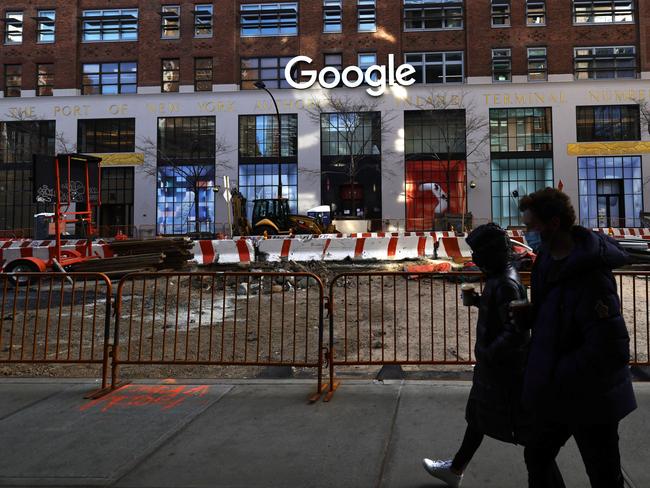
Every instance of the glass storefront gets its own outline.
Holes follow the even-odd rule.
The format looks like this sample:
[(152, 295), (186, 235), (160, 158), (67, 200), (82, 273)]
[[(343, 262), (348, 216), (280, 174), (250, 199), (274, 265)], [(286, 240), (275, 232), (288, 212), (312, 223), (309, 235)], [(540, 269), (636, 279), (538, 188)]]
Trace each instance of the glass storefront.
[(580, 224), (586, 227), (640, 227), (640, 214), (643, 209), (643, 186), (641, 162), (641, 156), (625, 156), (623, 157), (588, 157), (578, 158), (579, 193), (580, 207)]

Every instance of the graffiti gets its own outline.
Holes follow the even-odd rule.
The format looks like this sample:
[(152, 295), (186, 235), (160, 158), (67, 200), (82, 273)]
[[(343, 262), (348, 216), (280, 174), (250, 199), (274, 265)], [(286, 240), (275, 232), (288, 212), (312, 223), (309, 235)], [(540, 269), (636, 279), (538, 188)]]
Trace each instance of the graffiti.
[(37, 189), (36, 201), (40, 203), (53, 203), (56, 198), (54, 189), (44, 185)]
[(129, 408), (158, 407), (164, 411), (168, 411), (192, 399), (203, 398), (209, 391), (209, 385), (193, 386), (143, 385), (128, 385), (105, 396), (87, 403), (80, 407), (79, 411), (85, 411), (96, 409), (103, 413), (116, 408), (125, 409)]

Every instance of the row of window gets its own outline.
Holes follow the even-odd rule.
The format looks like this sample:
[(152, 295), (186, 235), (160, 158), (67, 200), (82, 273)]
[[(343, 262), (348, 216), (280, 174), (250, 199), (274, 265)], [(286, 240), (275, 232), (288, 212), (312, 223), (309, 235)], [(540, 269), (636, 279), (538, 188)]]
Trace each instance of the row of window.
[[(241, 36), (290, 36), (298, 34), (299, 15), (297, 2), (273, 2), (241, 5), (239, 15)], [(84, 42), (119, 41), (137, 41), (139, 14), (138, 8), (84, 10), (81, 19), (81, 37)], [(464, 5), (463, 0), (403, 0), (404, 31), (463, 29)], [(635, 10), (633, 0), (573, 0), (573, 20), (575, 25), (592, 24), (633, 23)], [(343, 0), (322, 0), (323, 33), (342, 33), (343, 15)], [(163, 5), (160, 10), (161, 26), (161, 39), (176, 39), (180, 37), (181, 5)], [(211, 37), (213, 33), (213, 4), (195, 4), (192, 12), (193, 18), (194, 37)], [(373, 32), (377, 30), (377, 15), (376, 0), (357, 0), (357, 31), (362, 32)], [(4, 19), (5, 29), (5, 43), (12, 44), (22, 43), (25, 18), (23, 11), (6, 11)], [(37, 41), (44, 43), (55, 42), (56, 10), (38, 10), (36, 20)], [(491, 22), (493, 27), (507, 27), (511, 25), (511, 0), (491, 0)], [(542, 0), (526, 0), (526, 26), (544, 26), (547, 21), (546, 2)]]
[[(634, 78), (638, 75), (635, 46), (582, 47), (574, 49), (574, 72), (576, 80)], [(110, 63), (87, 63), (82, 66), (82, 95), (128, 94), (137, 93), (137, 62), (114, 62)], [(464, 57), (462, 51), (444, 52), (405, 53), (405, 62), (415, 67), (414, 80), (418, 84), (464, 83)], [(292, 57), (262, 57), (258, 58), (241, 58), (241, 89), (255, 89), (255, 82), (263, 81), (268, 88), (290, 88), (283, 71)], [(527, 73), (529, 81), (546, 81), (548, 77), (547, 47), (532, 47), (527, 49)], [(495, 82), (512, 82), (512, 52), (510, 48), (492, 49), (492, 77)], [(161, 92), (178, 92), (180, 87), (180, 57), (161, 60)], [(194, 91), (212, 91), (213, 58), (194, 58)], [(4, 68), (5, 97), (20, 97), (23, 77), (21, 64), (6, 64)], [(51, 96), (54, 85), (54, 65), (50, 63), (36, 65), (37, 96)], [(358, 66), (363, 70), (377, 63), (376, 53), (360, 53), (358, 57)], [(324, 55), (325, 66), (334, 67), (342, 71), (342, 53), (330, 53)], [(293, 76), (295, 80), (299, 77), (297, 69)]]

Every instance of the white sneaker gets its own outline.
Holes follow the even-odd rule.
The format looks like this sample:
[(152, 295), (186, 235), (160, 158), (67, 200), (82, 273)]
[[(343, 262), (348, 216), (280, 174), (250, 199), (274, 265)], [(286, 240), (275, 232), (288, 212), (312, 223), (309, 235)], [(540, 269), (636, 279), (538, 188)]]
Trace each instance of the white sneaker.
[(452, 460), (432, 460), (425, 458), (422, 462), (425, 470), (431, 475), (445, 482), (449, 487), (456, 488), (460, 487), (463, 475), (459, 475), (451, 471)]

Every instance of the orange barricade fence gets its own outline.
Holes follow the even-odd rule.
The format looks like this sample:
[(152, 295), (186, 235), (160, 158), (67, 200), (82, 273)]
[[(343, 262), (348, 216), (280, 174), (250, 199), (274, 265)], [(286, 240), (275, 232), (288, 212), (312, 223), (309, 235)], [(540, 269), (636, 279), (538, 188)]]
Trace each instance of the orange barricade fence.
[(1, 273), (0, 278), (0, 315), (2, 322), (0, 333), (0, 363), (25, 364), (43, 363), (88, 364), (102, 365), (102, 388), (107, 384), (112, 289), (110, 280), (103, 274), (97, 273)]
[(120, 367), (126, 365), (196, 365), (285, 366), (317, 369), (319, 394), (322, 388), (323, 342), (323, 311), (324, 289), (320, 278), (310, 273), (207, 273), (135, 273), (124, 277), (118, 285), (111, 388), (117, 387)]
[(650, 347), (649, 343), (650, 335), (650, 272), (644, 271), (616, 271), (614, 275), (617, 283), (621, 306), (621, 312), (627, 325), (630, 338), (630, 365), (635, 366), (650, 366)]

